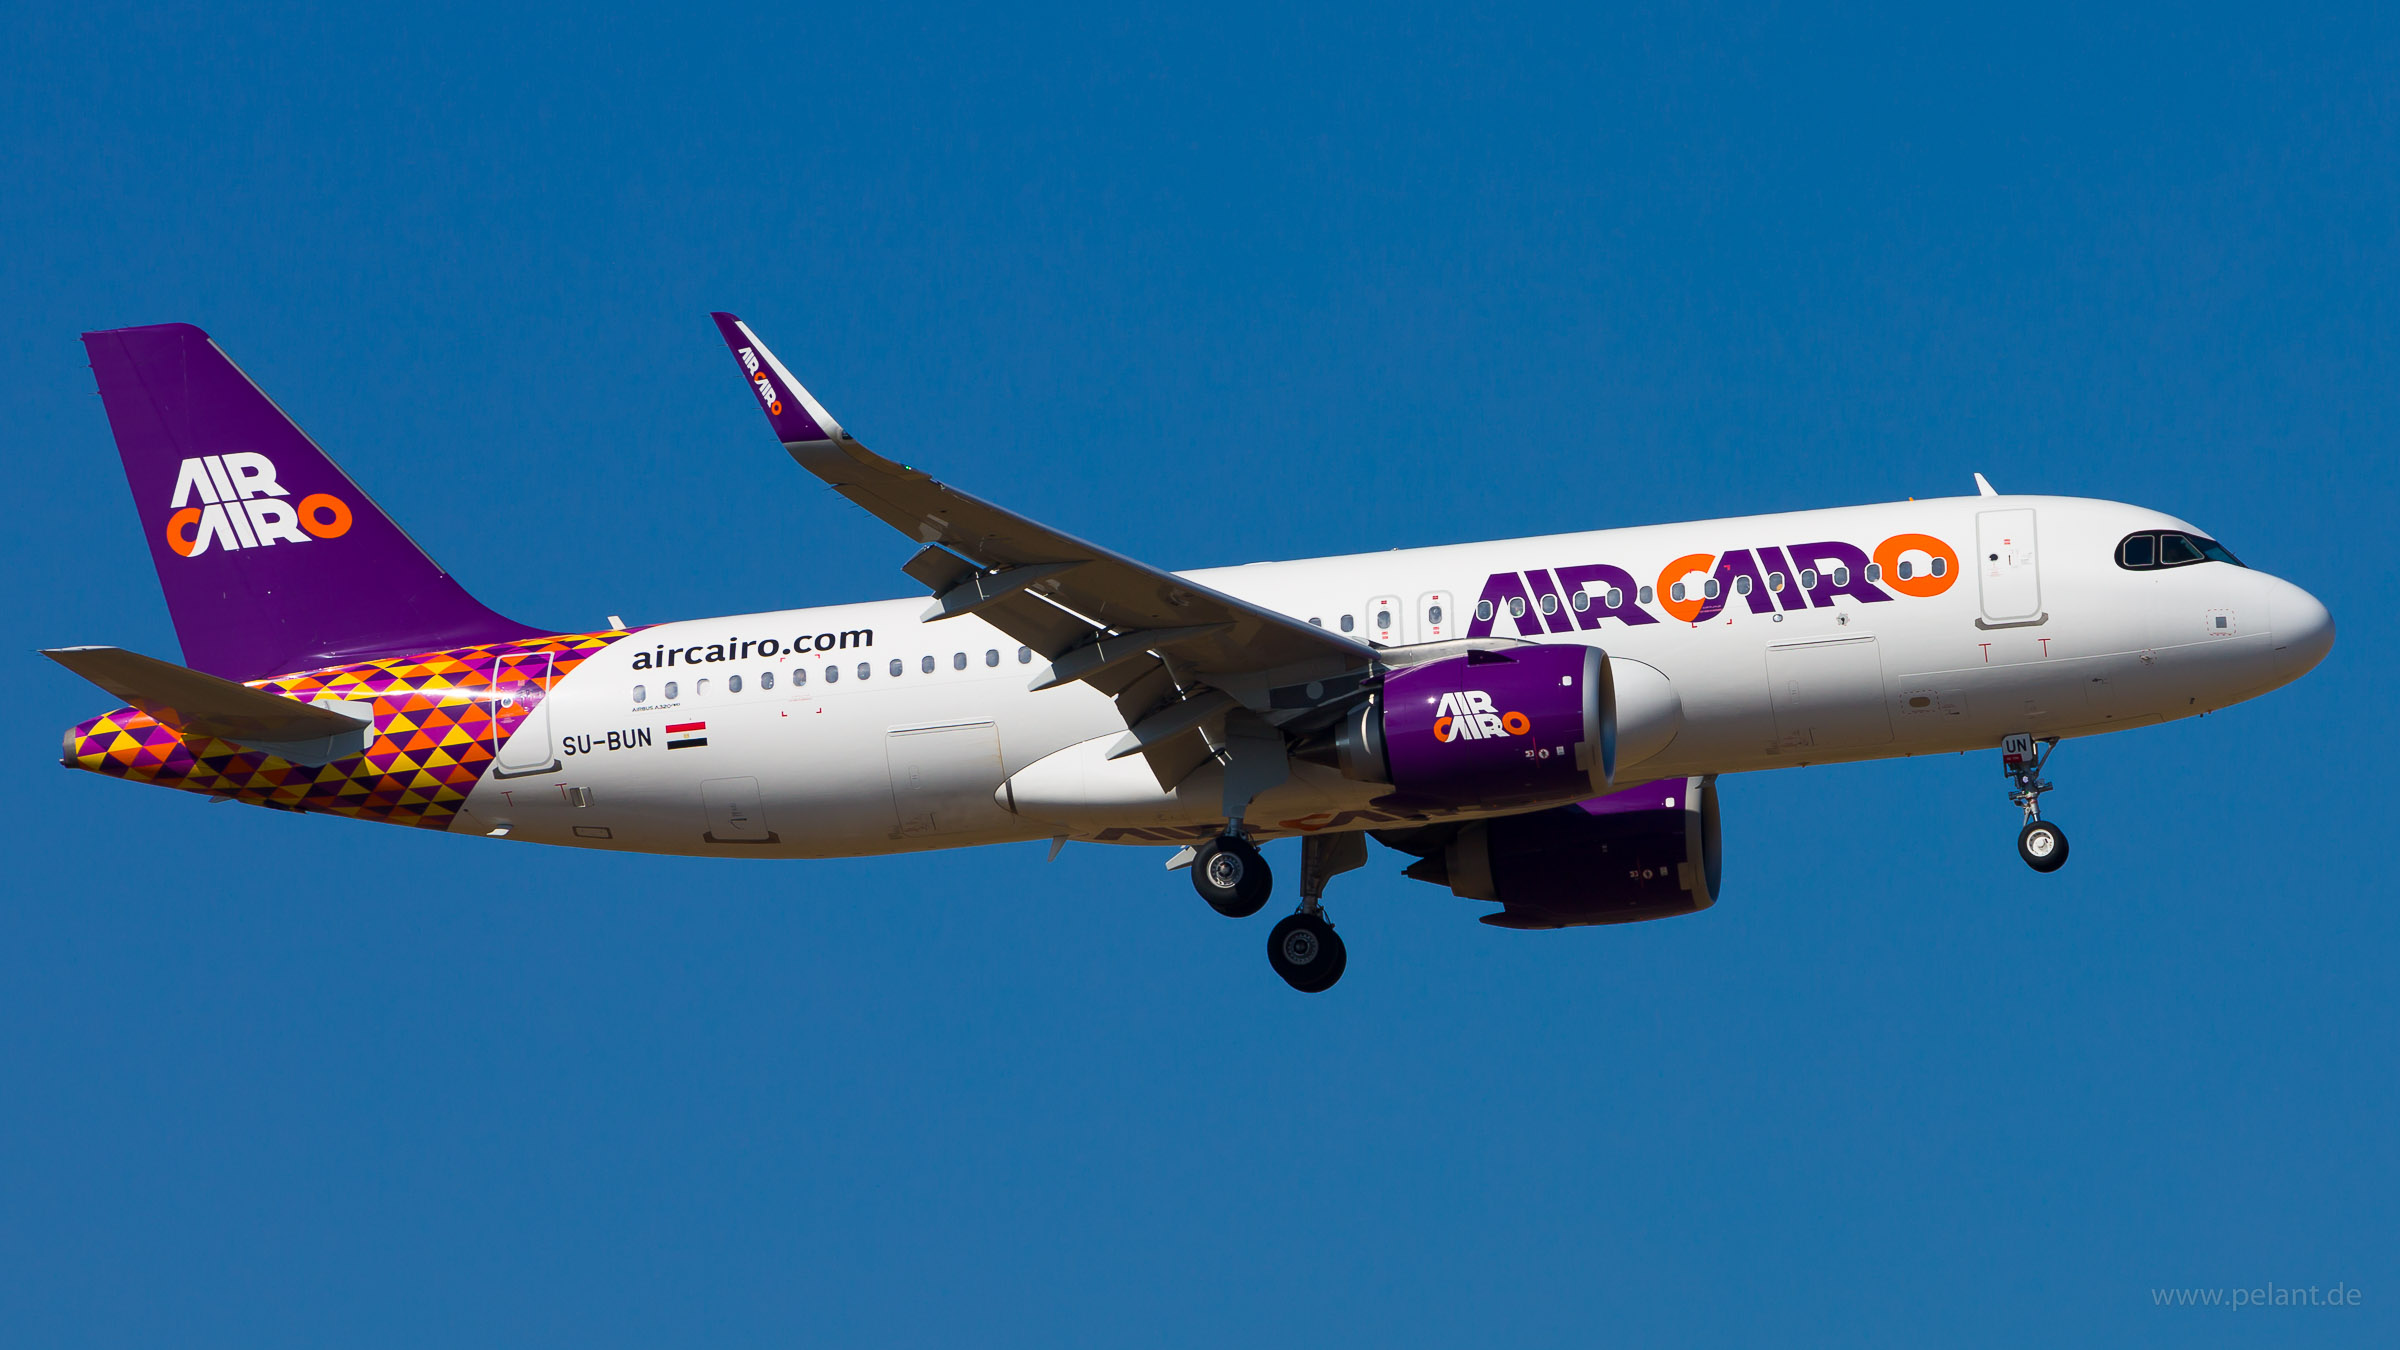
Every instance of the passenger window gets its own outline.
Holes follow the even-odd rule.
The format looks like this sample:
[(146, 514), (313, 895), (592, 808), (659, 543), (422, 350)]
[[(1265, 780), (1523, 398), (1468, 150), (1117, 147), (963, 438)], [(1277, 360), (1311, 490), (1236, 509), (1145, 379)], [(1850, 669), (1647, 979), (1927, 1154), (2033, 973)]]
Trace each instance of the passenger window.
[(891, 676), (896, 678), (904, 673), (904, 661), (899, 658), (892, 658), (888, 664), (888, 671)]
[(1031, 663), (1032, 653), (1029, 647), (1020, 646), (1018, 650), (1018, 663), (1023, 664)]
[(2178, 533), (2166, 533), (2159, 537), (2159, 555), (2160, 565), (2170, 567), (2195, 563), (2203, 560), (2203, 554), (2189, 537)]
[(1478, 622), (1488, 622), (1492, 620), (1495, 612), (1492, 602), (1488, 600), (1479, 600), (1475, 610), (1475, 617)]
[[(1833, 571), (1832, 575), (1835, 586), (1845, 587), (1850, 584), (1850, 572), (1846, 565), (1838, 565)], [(1875, 569), (1874, 565), (1870, 564), (1870, 579)]]
[(671, 701), (678, 698), (678, 681), (668, 681), (664, 686), (664, 697)]
[(1871, 583), (1879, 583), (1882, 578), (1882, 571), (1880, 565), (1875, 563), (1869, 563), (1865, 572), (1865, 579)]
[(1712, 600), (1719, 598), (1721, 594), (1721, 586), (1719, 581), (1713, 577), (1704, 581), (1703, 592), (1704, 598)]
[(1516, 619), (1522, 618), (1527, 612), (1527, 602), (1522, 596), (1512, 597), (1508, 600), (1508, 611), (1511, 618)]
[(1352, 632), (1356, 624), (1353, 616), (1346, 613), (1340, 616), (1340, 629), (1344, 632)]
[(872, 663), (862, 661), (857, 664), (856, 671), (856, 678), (863, 681), (871, 678)]
[(1588, 591), (1578, 588), (1572, 596), (1572, 607), (1578, 612), (1585, 612), (1589, 609), (1591, 597)]
[(1779, 594), (1786, 588), (1786, 577), (1781, 571), (1770, 573), (1767, 579), (1768, 587), (1771, 592)]
[(968, 655), (963, 651), (954, 653), (953, 664), (953, 669), (962, 671), (968, 668)]
[(633, 701), (638, 704), (647, 701), (646, 686), (642, 685), (635, 685), (632, 692)]
[(933, 673), (936, 669), (936, 659), (931, 655), (925, 655), (920, 662), (921, 673)]
[(1393, 625), (1391, 612), (1387, 609), (1378, 611), (1376, 618), (1376, 625), (1379, 630), (1389, 630)]
[(829, 665), (825, 668), (824, 677), (827, 684), (837, 683), (840, 677), (839, 672), (839, 666)]
[(985, 666), (990, 667), (996, 667), (1000, 662), (1000, 656), (997, 649), (987, 649), (985, 656)]
[(1624, 602), (1624, 596), (1621, 588), (1611, 587), (1606, 594), (1606, 604), (1611, 609), (1621, 609)]
[(1937, 557), (1931, 560), (1929, 569), (1932, 576), (1938, 578), (1944, 576), (1947, 570), (1947, 559)]
[(1427, 620), (1429, 624), (1437, 629), (1444, 622), (1443, 615), (1443, 606), (1436, 604), (1429, 607), (1427, 614)]
[(806, 685), (808, 678), (805, 668), (795, 668), (791, 673), (791, 681), (794, 687), (801, 687)]
[(1897, 564), (1897, 579), (1902, 580), (1908, 580), (1912, 578), (1913, 567), (1912, 563), (1904, 559)]
[(709, 682), (706, 678), (696, 681), (695, 690), (695, 697), (706, 698), (709, 692)]
[(776, 684), (774, 672), (768, 671), (761, 674), (759, 678), (762, 691), (771, 691)]
[(1799, 585), (1804, 590), (1813, 590), (1817, 584), (1817, 573), (1812, 569), (1804, 569), (1799, 574)]
[(727, 677), (727, 692), (737, 694), (742, 691), (743, 685), (742, 677), (737, 674)]
[(1753, 588), (1751, 577), (1744, 575), (1736, 578), (1734, 583), (1735, 591), (1738, 595), (1749, 595)]
[(1324, 626), (1321, 617), (1311, 616), (1308, 621), (1312, 626), (1316, 626), (1321, 628)]
[(1648, 585), (1644, 585), (1639, 588), (1638, 599), (1639, 603), (1646, 605), (1654, 602), (1654, 588)]
[(1686, 599), (1687, 587), (1685, 583), (1679, 581), (1673, 584), (1670, 589), (1670, 598), (1676, 602), (1681, 602)]

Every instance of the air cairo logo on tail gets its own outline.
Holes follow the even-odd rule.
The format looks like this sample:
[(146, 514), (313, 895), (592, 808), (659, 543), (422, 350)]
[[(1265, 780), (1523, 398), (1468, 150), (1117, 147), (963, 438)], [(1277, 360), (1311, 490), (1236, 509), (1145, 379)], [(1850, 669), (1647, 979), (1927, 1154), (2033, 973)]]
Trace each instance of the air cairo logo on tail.
[(772, 415), (781, 415), (784, 409), (773, 382), (762, 370), (762, 365), (752, 348), (744, 347), (738, 350), (738, 356), (748, 373), (768, 412)]
[(214, 549), (233, 550), (340, 537), (353, 525), (352, 508), (335, 496), (315, 492), (293, 503), (278, 482), (276, 465), (266, 456), (252, 451), (183, 459), (178, 472), (164, 532), (167, 544), (180, 556), (195, 557)]
[(1433, 732), (1438, 742), (1447, 743), (1506, 735), (1519, 736), (1529, 735), (1532, 729), (1530, 718), (1520, 711), (1498, 713), (1491, 697), (1486, 691), (1471, 690), (1444, 694), (1437, 704)]

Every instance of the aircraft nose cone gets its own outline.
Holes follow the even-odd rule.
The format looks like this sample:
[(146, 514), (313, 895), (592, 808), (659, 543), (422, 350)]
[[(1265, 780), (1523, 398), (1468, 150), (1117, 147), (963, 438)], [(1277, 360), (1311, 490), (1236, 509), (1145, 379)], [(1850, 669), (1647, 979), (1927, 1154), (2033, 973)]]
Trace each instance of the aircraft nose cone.
[(2295, 678), (2313, 668), (2327, 655), (2334, 641), (2335, 625), (2327, 609), (2317, 598), (2298, 586), (2286, 582), (2279, 584), (2271, 605), (2271, 629), (2276, 655), (2288, 672), (2286, 678)]

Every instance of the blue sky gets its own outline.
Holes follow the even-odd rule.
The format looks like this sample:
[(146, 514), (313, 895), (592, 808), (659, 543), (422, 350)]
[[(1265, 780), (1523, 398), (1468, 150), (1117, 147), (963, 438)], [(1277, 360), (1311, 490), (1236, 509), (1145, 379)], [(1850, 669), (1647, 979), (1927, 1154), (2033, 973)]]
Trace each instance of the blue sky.
[[(18, 882), (0, 911), (0, 1336), (23, 1346), (1619, 1344), (2388, 1345), (2400, 1329), (2389, 693), (2400, 304), (2400, 32), (2378, 11), (1684, 11), (1111, 7), (1087, 12), (415, 6), (389, 10), (17, 8), (0, 104), (0, 398), (14, 472), (7, 852)], [(1294, 996), (1263, 968), (1264, 927), (1211, 915), (1154, 852), (1074, 846), (781, 866), (576, 854), (220, 806), (55, 769), (57, 735), (104, 700), (30, 651), (79, 641), (176, 651), (76, 333), (174, 319), (204, 325), (439, 558), (505, 614), (567, 628), (906, 594), (906, 543), (791, 468), (736, 382), (706, 314), (741, 312), (862, 440), (1071, 530), (1175, 567), (1958, 493), (1980, 469), (2004, 489), (2127, 498), (2180, 514), (2325, 598), (2343, 629), (2331, 659), (2296, 687), (2205, 719), (2064, 747), (2048, 804), (2075, 842), (2057, 876), (2024, 869), (1993, 757), (1949, 757), (1728, 779), (1725, 898), (1706, 915), (1613, 930), (1500, 933), (1383, 852), (1330, 896), (1353, 959), (1333, 995)], [(2154, 1287), (2357, 1287), (2355, 1309), (2157, 1310)]]

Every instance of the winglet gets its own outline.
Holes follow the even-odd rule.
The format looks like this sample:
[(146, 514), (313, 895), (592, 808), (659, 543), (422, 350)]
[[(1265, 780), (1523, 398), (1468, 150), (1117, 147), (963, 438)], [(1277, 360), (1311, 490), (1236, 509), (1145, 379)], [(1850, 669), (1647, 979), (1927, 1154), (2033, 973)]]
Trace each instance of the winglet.
[(847, 439), (843, 430), (742, 321), (731, 313), (713, 312), (713, 319), (760, 401), (778, 438), (787, 445)]
[(1979, 471), (1973, 475), (1980, 496), (1989, 497), (1996, 497), (2000, 495)]

